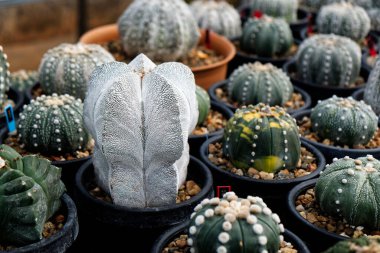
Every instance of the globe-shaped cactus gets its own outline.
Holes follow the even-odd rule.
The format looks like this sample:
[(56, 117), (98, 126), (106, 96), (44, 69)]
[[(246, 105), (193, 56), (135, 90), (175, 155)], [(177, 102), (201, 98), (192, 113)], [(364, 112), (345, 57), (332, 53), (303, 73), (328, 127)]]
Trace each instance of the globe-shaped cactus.
[(66, 188), (60, 179), (61, 173), (61, 169), (52, 165), (49, 160), (32, 155), (23, 157), (10, 147), (5, 145), (0, 145), (0, 242), (17, 245), (25, 245), (42, 239), (42, 231), (45, 223), (60, 207), (60, 198)]
[(3, 48), (4, 47), (0, 46), (0, 108), (1, 110), (4, 106), (5, 108), (5, 103), (7, 100), (7, 93), (9, 89), (9, 79), (10, 73), (8, 69), (9, 69), (9, 64), (7, 60), (7, 55), (4, 53)]
[(331, 216), (344, 218), (349, 225), (360, 226), (373, 230), (380, 230), (380, 216), (378, 212), (379, 205), (380, 173), (380, 162), (371, 155), (367, 155), (367, 157), (362, 157), (355, 159), (347, 157), (340, 159), (334, 159), (334, 162), (328, 166), (326, 168), (317, 181), (315, 188), (315, 193), (316, 199), (322, 211)]
[(240, 48), (244, 51), (248, 53), (256, 54), (261, 57), (268, 57), (281, 56), (287, 53), (293, 44), (293, 37), (288, 23), (280, 18), (273, 18), (265, 15), (260, 18), (251, 18), (246, 22), (244, 26), (242, 35), (240, 39)]
[(83, 104), (81, 100), (68, 95), (60, 95), (54, 94), (51, 96), (47, 96), (43, 95), (31, 101), (30, 105), (24, 105), (22, 113), (20, 113), (17, 128), (19, 142), (30, 152), (39, 152), (45, 154), (58, 154), (73, 153), (78, 150), (85, 150), (90, 137), (84, 127), (83, 118)]
[(285, 167), (289, 169), (294, 169), (300, 158), (300, 140), (297, 126), (293, 118), (282, 108), (277, 106), (271, 107), (261, 103), (255, 106), (250, 105), (237, 110), (234, 115), (228, 122), (224, 132), (223, 141), (223, 152), (231, 162), (235, 166), (241, 169), (247, 169), (252, 167), (258, 170), (273, 173)]
[(371, 72), (364, 90), (364, 101), (371, 106), (374, 111), (377, 115), (380, 115), (380, 58), (379, 56), (374, 67)]
[(48, 50), (44, 55), (39, 66), (39, 81), (44, 92), (49, 95), (56, 93), (60, 95), (68, 94), (78, 98), (84, 99), (87, 91), (87, 85), (89, 77), (95, 67), (114, 60), (112, 55), (99, 45), (85, 44), (73, 44), (63, 43), (58, 46)]
[(198, 86), (196, 86), (196, 97), (198, 105), (198, 109), (199, 113), (198, 120), (197, 124), (200, 125), (207, 119), (210, 108), (211, 107), (210, 98), (207, 92), (202, 87)]
[(261, 102), (271, 105), (282, 105), (289, 100), (290, 100), (293, 92), (293, 86), (288, 76), (280, 69), (269, 63), (267, 64), (261, 64), (259, 61), (254, 63), (249, 63), (241, 66), (233, 72), (228, 80), (227, 88), (230, 99), (237, 102), (241, 105), (257, 104)]
[(125, 11), (118, 20), (118, 27), (124, 49), (130, 56), (135, 56), (142, 52), (154, 61), (171, 61), (176, 60), (185, 55), (193, 48), (195, 47), (198, 42), (200, 35), (197, 24), (190, 10), (189, 6), (181, 0), (135, 0)]
[(357, 43), (348, 38), (332, 34), (322, 34), (312, 36), (301, 43), (296, 56), (297, 72), (298, 78), (304, 81), (318, 85), (329, 86), (347, 87), (355, 82), (360, 72), (361, 62), (361, 50)]
[(278, 253), (280, 244), (283, 239), (282, 233), (284, 232), (284, 228), (280, 221), (279, 216), (271, 211), (261, 198), (249, 196), (245, 199), (238, 198), (234, 192), (227, 192), (222, 199), (217, 198), (207, 199), (203, 200), (199, 205), (195, 207), (194, 212), (191, 216), (191, 220), (189, 230), (189, 237), (187, 243), (191, 248), (190, 252), (198, 253), (223, 252), (244, 253), (242, 252), (259, 253), (265, 252), (272, 253)]
[(32, 71), (18, 70), (20, 71), (12, 72), (10, 75), (10, 83), (11, 87), (12, 87), (19, 91), (23, 91), (31, 87), (38, 82), (38, 77), (39, 75), (37, 71)]
[(380, 31), (380, 7), (378, 8), (374, 8), (367, 11), (368, 17), (369, 15), (371, 25), (371, 29), (376, 31)]
[(323, 252), (324, 253), (351, 253), (366, 252), (370, 253), (371, 252), (375, 253), (376, 252), (380, 252), (380, 239), (375, 236), (371, 237), (365, 236), (363, 236), (358, 238), (340, 241), (333, 246)]
[(252, 12), (259, 11), (269, 16), (285, 19), (288, 23), (295, 22), (297, 19), (298, 0), (253, 0), (255, 1), (251, 1), (250, 5), (249, 5)]
[(209, 29), (217, 33), (230, 38), (236, 37), (240, 36), (242, 32), (240, 16), (236, 9), (228, 3), (224, 1), (216, 0), (196, 0), (191, 3), (190, 7), (193, 14), (197, 22), (199, 27), (205, 29)]
[(350, 146), (368, 143), (374, 135), (378, 124), (378, 118), (369, 105), (366, 104), (362, 101), (358, 102), (351, 97), (347, 98), (342, 98), (334, 96), (333, 97), (319, 102), (313, 109), (311, 113), (311, 122), (313, 131), (317, 133), (321, 138), (326, 139), (326, 138), (340, 145), (346, 145)]

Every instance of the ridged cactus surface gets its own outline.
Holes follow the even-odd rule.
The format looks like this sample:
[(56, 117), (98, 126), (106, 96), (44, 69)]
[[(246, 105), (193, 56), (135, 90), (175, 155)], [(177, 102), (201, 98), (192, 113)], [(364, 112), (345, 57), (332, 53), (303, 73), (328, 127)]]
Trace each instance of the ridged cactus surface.
[(0, 109), (4, 108), (7, 100), (7, 93), (9, 89), (9, 78), (10, 74), (9, 69), (9, 64), (7, 59), (7, 55), (4, 53), (3, 48), (4, 47), (0, 46)]
[(198, 109), (199, 113), (198, 120), (197, 124), (200, 125), (207, 119), (210, 109), (211, 105), (210, 100), (210, 98), (207, 92), (202, 87), (198, 86), (196, 86), (196, 96), (198, 105)]
[(298, 0), (252, 0), (250, 4), (249, 5), (251, 9), (252, 12), (259, 11), (269, 16), (286, 19), (285, 20), (289, 23), (294, 22), (297, 20), (297, 16)]
[(364, 90), (364, 101), (371, 106), (371, 107), (377, 115), (380, 115), (380, 58), (379, 56), (374, 67), (371, 72)]
[(21, 92), (31, 87), (38, 82), (39, 75), (37, 71), (33, 71), (19, 70), (20, 71), (12, 72), (10, 75), (10, 85), (15, 89)]

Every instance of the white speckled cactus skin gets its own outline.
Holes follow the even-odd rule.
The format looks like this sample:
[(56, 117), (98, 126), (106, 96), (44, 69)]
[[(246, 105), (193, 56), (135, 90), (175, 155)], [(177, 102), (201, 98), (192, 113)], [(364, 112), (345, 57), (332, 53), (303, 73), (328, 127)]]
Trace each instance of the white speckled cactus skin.
[(190, 69), (183, 64), (171, 62), (156, 66), (151, 60), (141, 53), (128, 65), (118, 62), (109, 63), (97, 68), (93, 73), (90, 79), (88, 95), (85, 100), (84, 109), (84, 119), (86, 127), (95, 139), (94, 163), (95, 171), (99, 185), (110, 194), (115, 204), (130, 207), (150, 207), (161, 206), (175, 203), (178, 188), (184, 181), (186, 177), (189, 158), (188, 136), (196, 125), (198, 118), (198, 111), (195, 91), (196, 87), (194, 77)]
[(331, 34), (318, 34), (320, 35), (315, 35), (303, 41), (299, 48), (296, 57), (298, 79), (318, 85), (331, 86), (347, 87), (355, 82), (360, 72), (362, 54), (359, 45), (351, 39), (342, 36)]
[(198, 42), (200, 35), (196, 21), (186, 3), (181, 0), (135, 0), (125, 11), (118, 20), (118, 26), (120, 35), (124, 49), (130, 56), (135, 56), (142, 52), (154, 61), (174, 61), (187, 54), (191, 49), (195, 47)]
[(49, 95), (56, 93), (60, 95), (68, 94), (78, 98), (84, 99), (87, 91), (87, 85), (89, 77), (95, 67), (114, 60), (112, 55), (99, 45), (85, 44), (70, 44), (64, 43), (56, 47), (48, 50), (43, 57), (39, 67), (39, 81), (44, 92)]
[(4, 107), (7, 100), (7, 93), (9, 89), (9, 79), (10, 73), (8, 69), (9, 69), (9, 64), (7, 60), (7, 55), (3, 52), (3, 48), (4, 47), (0, 46), (0, 109), (2, 109)]
[(367, 13), (371, 21), (371, 29), (376, 31), (380, 31), (380, 8), (375, 8), (368, 10)]
[(269, 16), (286, 19), (285, 20), (289, 23), (294, 22), (297, 20), (297, 16), (298, 0), (255, 0), (251, 1), (250, 6), (250, 7), (252, 11), (254, 11), (258, 10)]
[(236, 9), (231, 5), (225, 1), (211, 0), (197, 0), (191, 3), (190, 7), (194, 16), (197, 21), (200, 28), (209, 29), (217, 33), (230, 38), (236, 37), (240, 36), (242, 31), (241, 27), (241, 23), (240, 16)]
[(363, 8), (359, 6), (355, 6), (349, 3), (335, 3), (327, 6), (323, 6), (319, 12), (317, 18), (317, 24), (318, 32), (324, 34), (329, 34), (331, 33), (343, 36), (348, 37), (358, 42), (364, 39), (367, 35), (370, 29), (370, 20), (366, 12)]
[(17, 70), (19, 71), (13, 72), (10, 75), (10, 86), (19, 91), (24, 91), (29, 88), (31, 87), (38, 82), (38, 79), (39, 73), (36, 71)]
[(370, 105), (377, 115), (380, 115), (380, 57), (378, 57), (375, 65), (371, 72), (364, 90), (364, 101), (368, 104)]

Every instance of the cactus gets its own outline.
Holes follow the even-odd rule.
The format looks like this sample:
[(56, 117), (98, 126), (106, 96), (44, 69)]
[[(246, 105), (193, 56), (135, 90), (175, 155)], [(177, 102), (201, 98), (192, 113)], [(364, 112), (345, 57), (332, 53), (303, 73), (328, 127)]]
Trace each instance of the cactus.
[(374, 8), (367, 11), (368, 17), (369, 15), (371, 25), (371, 29), (379, 32), (380, 30), (380, 7), (378, 8)]
[(245, 252), (256, 253), (268, 252), (269, 253), (276, 253), (279, 251), (280, 243), (283, 239), (284, 226), (280, 222), (279, 216), (270, 210), (261, 198), (249, 196), (245, 199), (238, 198), (234, 192), (227, 192), (222, 199), (217, 198), (205, 199), (200, 204), (196, 206), (192, 215), (189, 228), (189, 238), (187, 242), (191, 248), (190, 252), (200, 253), (219, 252), (226, 252), (241, 253)]
[(52, 165), (49, 160), (32, 155), (25, 156), (23, 157), (10, 147), (5, 145), (0, 145), (0, 152), (0, 242), (18, 245), (25, 245), (42, 239), (42, 232), (44, 224), (60, 207), (60, 198), (66, 188), (60, 179), (61, 169)]
[(380, 57), (378, 57), (376, 61), (375, 65), (371, 72), (364, 90), (364, 95), (363, 100), (364, 98), (365, 103), (369, 104), (377, 115), (380, 115)]
[(135, 0), (125, 11), (118, 20), (118, 27), (124, 49), (129, 55), (134, 56), (140, 53), (144, 53), (154, 61), (174, 61), (187, 54), (193, 48), (197, 45), (200, 35), (196, 21), (193, 16), (189, 7), (181, 0)]
[(84, 119), (86, 127), (95, 139), (94, 161), (95, 173), (98, 183), (112, 198), (115, 204), (130, 207), (149, 207), (160, 206), (175, 203), (178, 188), (186, 179), (189, 156), (188, 136), (195, 127), (198, 119), (198, 111), (195, 91), (196, 87), (194, 77), (190, 69), (181, 63), (170, 62), (156, 66), (146, 55), (141, 54), (128, 65), (118, 62), (105, 64), (94, 71), (90, 79), (89, 91), (84, 104)]
[(87, 83), (91, 73), (95, 67), (114, 60), (113, 56), (100, 46), (99, 45), (76, 44), (71, 44), (63, 43), (56, 47), (48, 50), (43, 57), (39, 67), (39, 80), (42, 88), (46, 95), (50, 95), (54, 93), (61, 95), (68, 94), (78, 98), (84, 99), (87, 89)]
[(317, 18), (317, 24), (318, 32), (324, 34), (329, 34), (331, 33), (351, 38), (353, 40), (360, 42), (366, 37), (369, 32), (371, 24), (370, 25), (370, 20), (366, 12), (363, 8), (359, 6), (355, 6), (349, 3), (335, 3), (327, 6), (323, 6), (319, 12)]
[(317, 12), (318, 12), (321, 7), (327, 5), (335, 3), (345, 2), (345, 0), (300, 0), (300, 6), (305, 8), (310, 11)]
[(361, 50), (357, 43), (348, 38), (332, 34), (322, 34), (318, 35), (315, 35), (302, 42), (296, 55), (297, 77), (298, 78), (304, 81), (318, 85), (346, 87), (354, 83), (359, 76), (361, 64)]
[(362, 101), (358, 102), (351, 97), (347, 98), (342, 98), (334, 96), (333, 97), (319, 102), (313, 109), (310, 117), (313, 131), (317, 133), (322, 139), (328, 139), (340, 145), (347, 145), (351, 147), (355, 145), (364, 144), (368, 143), (374, 135), (378, 124), (378, 118), (370, 107)]
[(285, 167), (289, 169), (294, 169), (300, 158), (300, 140), (298, 132), (298, 128), (294, 120), (290, 115), (286, 113), (285, 109), (277, 106), (272, 107), (261, 103), (255, 106), (250, 105), (237, 110), (234, 115), (228, 122), (224, 132), (223, 141), (223, 152), (235, 167), (246, 170), (252, 167), (258, 170), (273, 173)]
[(240, 39), (240, 48), (244, 51), (248, 53), (252, 53), (262, 57), (267, 57), (282, 56), (287, 53), (293, 44), (293, 37), (288, 23), (286, 23), (283, 19), (277, 18), (273, 18), (264, 15), (260, 18), (251, 18), (246, 22), (244, 26), (242, 35)]
[(196, 97), (198, 105), (198, 109), (199, 113), (197, 125), (201, 125), (207, 118), (211, 107), (210, 98), (207, 92), (202, 87), (198, 86), (196, 86)]
[(197, 0), (192, 2), (190, 6), (192, 12), (194, 16), (197, 21), (199, 27), (205, 29), (209, 29), (217, 33), (230, 38), (241, 36), (242, 29), (241, 28), (241, 23), (240, 16), (236, 9), (228, 3), (224, 1), (216, 0)]
[(322, 211), (329, 215), (344, 218), (348, 224), (355, 226), (362, 226), (370, 230), (380, 230), (380, 218), (378, 210), (380, 204), (379, 197), (380, 182), (378, 179), (380, 176), (380, 162), (370, 155), (366, 157), (362, 157), (355, 159), (350, 158), (347, 156), (341, 159), (334, 159), (333, 163), (326, 167), (326, 168), (317, 181), (315, 188), (315, 192), (316, 200)]
[(4, 47), (0, 46), (0, 109), (3, 109), (7, 100), (7, 93), (9, 89), (9, 77), (10, 73), (8, 69), (9, 69), (9, 64), (7, 60), (7, 55), (4, 53), (3, 48)]
[(255, 0), (250, 2), (250, 8), (252, 12), (257, 11), (259, 11), (269, 16), (286, 19), (285, 20), (289, 23), (291, 23), (297, 21), (298, 0)]
[(30, 105), (24, 105), (22, 114), (20, 113), (17, 129), (19, 141), (28, 152), (38, 152), (46, 154), (58, 154), (73, 153), (77, 150), (84, 150), (89, 140), (89, 135), (85, 129), (82, 117), (83, 113), (83, 104), (80, 100), (68, 95), (60, 95), (55, 94), (48, 96), (43, 95), (31, 101)]
[(380, 252), (380, 238), (363, 236), (362, 237), (353, 239), (339, 241), (333, 246), (323, 252), (324, 253), (353, 253), (364, 252), (371, 253)]
[(230, 75), (227, 86), (230, 99), (237, 102), (241, 105), (257, 104), (261, 102), (272, 106), (275, 105), (282, 105), (289, 100), (290, 100), (293, 92), (293, 87), (288, 76), (280, 69), (269, 63), (267, 64), (262, 64), (259, 62), (243, 64)]
[(20, 70), (10, 74), (10, 85), (15, 89), (21, 92), (31, 87), (38, 82), (38, 75), (39, 75), (37, 71), (30, 71)]

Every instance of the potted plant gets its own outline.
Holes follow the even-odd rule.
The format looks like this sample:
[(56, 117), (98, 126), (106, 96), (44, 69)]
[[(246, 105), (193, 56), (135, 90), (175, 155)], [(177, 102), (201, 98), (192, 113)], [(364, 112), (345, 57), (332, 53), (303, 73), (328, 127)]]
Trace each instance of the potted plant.
[(376, 252), (380, 250), (380, 240), (376, 236), (370, 237), (372, 236), (364, 236), (359, 238), (341, 241), (340, 241), (322, 253), (332, 253), (336, 252), (345, 253), (353, 253), (362, 251), (369, 251)]
[(60, 178), (61, 169), (52, 165), (49, 160), (33, 155), (29, 155), (23, 157), (10, 147), (5, 145), (0, 145), (0, 186), (1, 190), (0, 199), (2, 203), (2, 221), (0, 227), (0, 251), (13, 253), (24, 252), (63, 253), (70, 247), (76, 238), (78, 233), (78, 224), (76, 208), (70, 197), (64, 193), (65, 187)]

